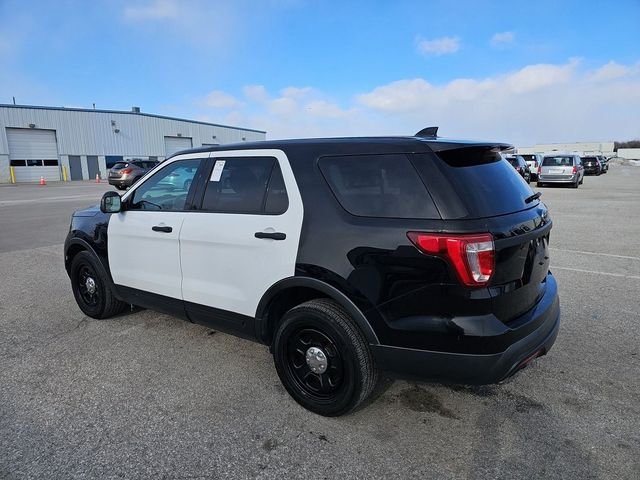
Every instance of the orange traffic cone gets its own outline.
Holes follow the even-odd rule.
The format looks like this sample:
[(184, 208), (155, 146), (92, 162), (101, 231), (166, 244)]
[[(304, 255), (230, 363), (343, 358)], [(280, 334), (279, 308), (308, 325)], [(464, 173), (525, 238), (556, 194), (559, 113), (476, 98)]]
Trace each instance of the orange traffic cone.
[(39, 182), (40, 185), (46, 185), (46, 181), (42, 175), (41, 178)]
[(95, 181), (95, 183), (100, 183), (100, 178), (99, 174), (96, 174)]

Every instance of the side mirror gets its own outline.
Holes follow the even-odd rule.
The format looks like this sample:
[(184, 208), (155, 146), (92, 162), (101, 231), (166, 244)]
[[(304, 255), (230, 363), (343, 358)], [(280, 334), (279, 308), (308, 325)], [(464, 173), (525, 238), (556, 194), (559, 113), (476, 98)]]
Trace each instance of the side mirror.
[(113, 191), (109, 191), (104, 193), (100, 203), (100, 210), (104, 213), (117, 213), (121, 211), (122, 206), (121, 202), (121, 198), (119, 194)]

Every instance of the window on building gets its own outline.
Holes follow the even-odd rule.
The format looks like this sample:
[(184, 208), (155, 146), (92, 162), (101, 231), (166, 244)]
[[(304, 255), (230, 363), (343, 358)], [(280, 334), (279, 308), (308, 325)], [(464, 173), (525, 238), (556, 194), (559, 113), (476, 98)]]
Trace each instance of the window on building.
[(11, 160), (10, 162), (10, 166), (15, 166), (13, 167), (20, 166), (26, 166), (26, 160)]
[(43, 160), (44, 166), (58, 166), (58, 160), (52, 159), (48, 159), (50, 160)]

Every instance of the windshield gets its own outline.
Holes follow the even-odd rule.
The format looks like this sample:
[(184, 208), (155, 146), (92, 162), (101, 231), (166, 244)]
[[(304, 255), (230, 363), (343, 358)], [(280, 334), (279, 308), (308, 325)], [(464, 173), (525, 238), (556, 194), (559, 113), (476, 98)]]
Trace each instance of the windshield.
[(573, 157), (565, 156), (554, 156), (552, 157), (545, 157), (543, 161), (543, 166), (573, 166)]

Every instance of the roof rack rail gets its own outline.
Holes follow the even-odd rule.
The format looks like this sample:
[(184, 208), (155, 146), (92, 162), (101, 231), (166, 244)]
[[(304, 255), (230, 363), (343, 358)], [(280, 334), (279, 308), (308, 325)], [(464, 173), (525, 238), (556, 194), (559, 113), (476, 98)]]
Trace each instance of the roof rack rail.
[(428, 127), (421, 130), (417, 133), (414, 135), (417, 137), (431, 137), (436, 138), (437, 136), (438, 127), (436, 126), (434, 127)]

